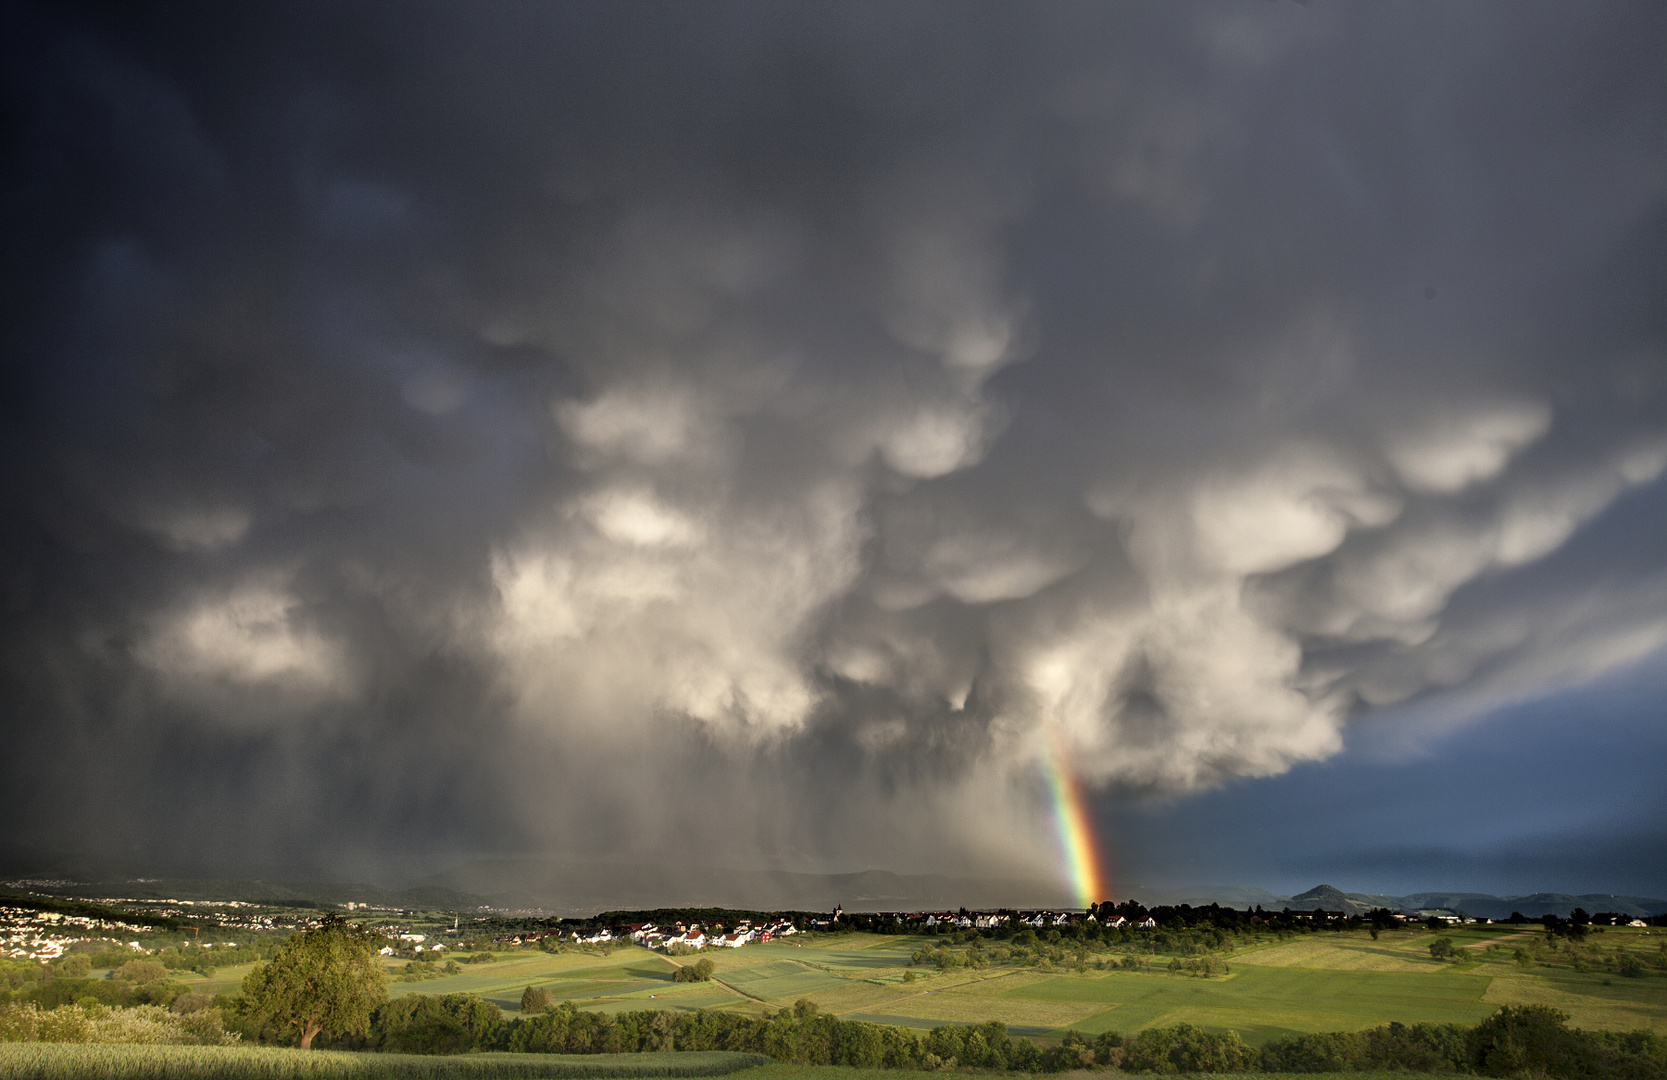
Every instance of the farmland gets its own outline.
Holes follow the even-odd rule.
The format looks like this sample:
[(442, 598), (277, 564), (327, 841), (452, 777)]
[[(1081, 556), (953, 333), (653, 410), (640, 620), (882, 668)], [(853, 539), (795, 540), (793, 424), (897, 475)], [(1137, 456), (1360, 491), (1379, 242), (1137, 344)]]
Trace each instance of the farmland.
[(1525, 930), (1493, 925), (1449, 932), (1460, 953), (1458, 963), (1437, 961), (1428, 952), (1435, 935), (1421, 928), (1391, 931), (1374, 940), (1364, 931), (1328, 932), (1260, 940), (1224, 954), (1230, 971), (1208, 978), (1166, 971), (1164, 956), (1150, 957), (1134, 970), (1075, 964), (1018, 965), (993, 959), (943, 970), (909, 962), (918, 950), (942, 946), (943, 938), (858, 934), (810, 935), (733, 950), (706, 950), (716, 969), (710, 982), (673, 983), (678, 960), (632, 947), (601, 952), (511, 952), (490, 964), (466, 965), (460, 974), (391, 986), (391, 993), (474, 993), (513, 1013), (526, 986), (543, 987), (584, 1010), (715, 1009), (760, 1014), (808, 997), (821, 1011), (849, 1019), (924, 1029), (947, 1023), (1003, 1022), (1011, 1033), (1049, 1039), (1069, 1032), (1131, 1034), (1147, 1027), (1189, 1022), (1211, 1030), (1236, 1030), (1252, 1045), (1294, 1034), (1372, 1027), (1389, 1021), (1478, 1023), (1504, 1004), (1550, 1004), (1571, 1014), (1574, 1025), (1595, 1029), (1667, 1031), (1667, 978), (1656, 968), (1638, 977), (1620, 977), (1601, 965), (1619, 949), (1649, 958), (1659, 951), (1662, 933), (1613, 928), (1584, 946), (1554, 944), (1536, 927)]
[[(447, 945), (425, 954), (409, 948), (382, 959), (390, 996), (471, 994), (515, 1017), (527, 987), (548, 991), (549, 998), (592, 1013), (717, 1011), (759, 1017), (808, 999), (823, 1015), (923, 1031), (943, 1025), (995, 1022), (1046, 1047), (1073, 1033), (1092, 1038), (1189, 1023), (1210, 1031), (1235, 1031), (1252, 1046), (1298, 1034), (1366, 1029), (1390, 1022), (1476, 1024), (1504, 1005), (1549, 1004), (1584, 1029), (1667, 1033), (1667, 936), (1658, 928), (1603, 927), (1579, 937), (1549, 933), (1542, 925), (1490, 925), (1432, 930), (1421, 924), (1379, 930), (1253, 927), (1089, 933), (1082, 929), (887, 934), (852, 931), (803, 933), (738, 949), (708, 948), (696, 956), (675, 957), (622, 943), (540, 942), (511, 928), (460, 934), (435, 914), (419, 927)], [(111, 1005), (148, 1001), (164, 983), (141, 987), (100, 966), (83, 978), (15, 992), (39, 1000), (49, 989), (66, 1002), (91, 994)], [(169, 994), (194, 993), (200, 1008), (218, 995), (235, 995), (252, 963), (190, 969), (176, 961), (167, 973)], [(709, 960), (710, 979), (677, 982), (682, 967)], [(197, 955), (176, 944), (177, 954), (159, 947), (150, 955), (183, 961)]]

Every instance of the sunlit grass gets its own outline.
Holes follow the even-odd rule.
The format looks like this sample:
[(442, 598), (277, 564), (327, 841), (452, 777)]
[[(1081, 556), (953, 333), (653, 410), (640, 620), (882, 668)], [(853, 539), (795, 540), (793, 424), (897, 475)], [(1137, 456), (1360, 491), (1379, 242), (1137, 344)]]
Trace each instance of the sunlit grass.
[(500, 1078), (547, 1078), (551, 1080), (622, 1077), (692, 1077), (724, 1075), (769, 1061), (761, 1055), (720, 1052), (695, 1052), (668, 1054), (563, 1055), (498, 1053), (449, 1056), (355, 1053), (263, 1047), (222, 1047), (89, 1044), (0, 1043), (0, 1080), (172, 1080), (496, 1080)]

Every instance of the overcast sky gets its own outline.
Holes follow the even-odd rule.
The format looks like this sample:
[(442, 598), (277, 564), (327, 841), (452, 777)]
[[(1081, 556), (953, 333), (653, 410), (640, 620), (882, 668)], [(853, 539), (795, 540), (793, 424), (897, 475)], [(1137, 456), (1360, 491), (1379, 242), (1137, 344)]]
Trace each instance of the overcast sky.
[(1667, 215), (1667, 9), (1654, 5), (1241, 3), (1217, 4), (181, 4), (150, 10), (17, 3), (4, 7), (4, 365), (0, 387), (0, 811), (13, 864), (60, 852), (222, 872), (400, 878), (479, 853), (701, 859), (736, 866), (1060, 876), (1043, 766), (1057, 752), (1091, 791), (1116, 881), (1390, 889), (1667, 891)]

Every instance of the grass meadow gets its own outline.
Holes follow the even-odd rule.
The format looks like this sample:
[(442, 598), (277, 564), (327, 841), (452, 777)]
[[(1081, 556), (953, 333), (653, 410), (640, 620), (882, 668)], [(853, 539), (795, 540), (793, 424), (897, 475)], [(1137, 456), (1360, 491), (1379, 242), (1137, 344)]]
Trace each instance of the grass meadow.
[(760, 1055), (717, 1052), (666, 1054), (563, 1055), (495, 1053), (454, 1056), (355, 1053), (268, 1047), (227, 1047), (103, 1044), (0, 1043), (0, 1080), (173, 1080), (509, 1080), (515, 1078), (558, 1080), (623, 1077), (699, 1077), (725, 1075), (769, 1061)]
[[(1160, 956), (1151, 971), (1041, 969), (998, 964), (946, 972), (908, 965), (912, 952), (943, 939), (856, 934), (822, 935), (703, 953), (717, 965), (710, 983), (674, 983), (677, 960), (632, 947), (601, 953), (512, 953), (454, 976), (390, 985), (391, 994), (473, 992), (513, 1013), (526, 985), (547, 987), (559, 998), (596, 1011), (720, 1009), (758, 1014), (809, 997), (821, 1011), (849, 1019), (924, 1029), (947, 1023), (1003, 1022), (1012, 1034), (1048, 1039), (1069, 1031), (1133, 1033), (1147, 1027), (1189, 1022), (1212, 1030), (1236, 1030), (1251, 1045), (1287, 1035), (1368, 1028), (1392, 1021), (1478, 1023), (1504, 1004), (1549, 1004), (1569, 1013), (1575, 1027), (1667, 1032), (1667, 976), (1656, 969), (1638, 979), (1570, 968), (1558, 953), (1545, 953), (1541, 930), (1491, 926), (1452, 931), (1463, 957), (1460, 963), (1438, 962), (1428, 954), (1433, 935), (1422, 929), (1385, 932), (1375, 941), (1364, 931), (1307, 935), (1245, 947), (1226, 957), (1231, 969), (1225, 977), (1200, 978), (1168, 973)], [(1595, 937), (1604, 948), (1656, 949), (1667, 934), (1616, 929)], [(1539, 960), (1524, 964), (1515, 953), (1530, 944)]]

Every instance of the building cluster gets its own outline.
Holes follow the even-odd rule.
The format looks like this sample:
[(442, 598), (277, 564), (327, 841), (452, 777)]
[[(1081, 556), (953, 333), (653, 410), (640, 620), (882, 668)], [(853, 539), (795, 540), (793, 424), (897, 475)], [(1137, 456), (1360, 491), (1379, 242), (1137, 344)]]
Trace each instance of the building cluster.
[[(736, 948), (755, 942), (766, 942), (800, 933), (799, 929), (791, 920), (779, 919), (756, 923), (743, 918), (733, 927), (717, 921), (707, 923), (678, 921), (666, 924), (644, 923), (554, 929), (499, 936), (490, 940), (493, 946), (510, 947), (551, 943), (574, 945), (596, 945), (628, 942), (654, 949), (725, 947)], [(423, 935), (392, 934), (417, 952), (446, 950), (443, 943), (423, 944)]]
[(754, 942), (766, 942), (798, 934), (799, 930), (792, 922), (785, 919), (754, 924), (749, 920), (742, 920), (732, 929), (720, 922), (707, 924), (678, 922), (663, 928), (652, 923), (631, 924), (621, 928), (632, 942), (649, 948), (667, 950), (675, 948), (700, 949), (711, 947), (739, 948)]
[(158, 899), (142, 899), (111, 897), (91, 901), (105, 906), (128, 908), (159, 917), (189, 919), (198, 924), (213, 923), (218, 929), (262, 931), (298, 929), (312, 925), (317, 920), (289, 915), (259, 914), (260, 905), (241, 901)]
[(964, 909), (958, 912), (880, 912), (871, 917), (912, 929), (952, 928), (957, 929), (992, 930), (1007, 926), (1026, 926), (1036, 929), (1063, 929), (1086, 923), (1100, 924), (1110, 928), (1136, 927), (1149, 929), (1157, 926), (1156, 920), (1149, 917), (1131, 922), (1120, 915), (1110, 915), (1103, 918), (1081, 911), (1043, 910), (1002, 910), (970, 912)]
[[(151, 932), (151, 928), (118, 921), (0, 905), (0, 954), (8, 958), (48, 961), (63, 955), (73, 943), (84, 940), (125, 938)], [(126, 942), (134, 950), (144, 951), (138, 940)]]
[(384, 945), (379, 951), (382, 956), (391, 956), (400, 951), (408, 949), (417, 954), (427, 953), (438, 955), (448, 951), (448, 946), (442, 941), (431, 941), (426, 934), (404, 931), (395, 925), (374, 928), (385, 937), (398, 944)]

